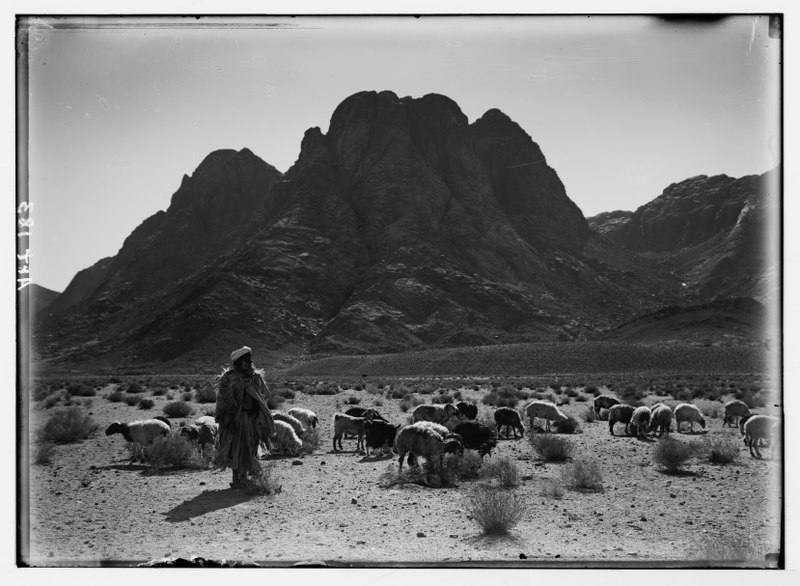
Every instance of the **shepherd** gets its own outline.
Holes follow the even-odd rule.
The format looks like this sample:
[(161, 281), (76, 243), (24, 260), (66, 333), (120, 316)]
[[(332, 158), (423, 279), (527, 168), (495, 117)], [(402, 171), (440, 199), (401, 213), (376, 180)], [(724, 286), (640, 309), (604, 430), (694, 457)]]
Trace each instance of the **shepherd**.
[(275, 434), (275, 425), (267, 403), (269, 391), (263, 378), (263, 371), (255, 369), (252, 362), (251, 348), (244, 346), (231, 353), (231, 367), (224, 370), (218, 379), (218, 389), (214, 417), (219, 426), (214, 465), (221, 469), (228, 468), (232, 470), (231, 488), (246, 488), (248, 475), (255, 478), (261, 471), (258, 456), (258, 449), (261, 441), (269, 446), (269, 439)]

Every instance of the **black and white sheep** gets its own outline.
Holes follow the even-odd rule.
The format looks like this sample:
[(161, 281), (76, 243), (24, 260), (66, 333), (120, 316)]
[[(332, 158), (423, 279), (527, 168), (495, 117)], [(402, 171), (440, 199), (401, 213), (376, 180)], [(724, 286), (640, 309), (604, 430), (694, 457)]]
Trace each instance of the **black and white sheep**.
[(218, 425), (212, 416), (204, 416), (197, 419), (194, 423), (181, 428), (180, 434), (191, 441), (197, 441), (202, 450), (208, 444), (214, 445), (218, 434)]
[(290, 425), (294, 431), (298, 438), (302, 438), (305, 432), (305, 428), (300, 420), (289, 414), (278, 411), (271, 411), (272, 416), (274, 421), (281, 421)]
[(159, 415), (161, 416), (157, 416), (153, 417), (153, 419), (161, 421), (167, 424), (171, 429), (172, 425), (170, 421), (167, 417), (163, 416)]
[(515, 438), (517, 437), (517, 431), (519, 429), (520, 437), (524, 436), (524, 428), (518, 412), (512, 408), (506, 407), (500, 407), (495, 410), (494, 417), (497, 428), (498, 434), (502, 433), (502, 428), (505, 427), (505, 437), (508, 437), (509, 428), (511, 429)]
[(699, 408), (694, 405), (686, 403), (681, 403), (675, 407), (674, 414), (677, 432), (681, 434), (681, 423), (690, 422), (690, 432), (693, 432), (693, 427), (694, 423), (698, 423), (703, 428), (705, 428), (705, 420)]
[(273, 453), (290, 454), (288, 455), (296, 456), (300, 454), (302, 450), (303, 444), (300, 438), (299, 438), (290, 424), (279, 420), (274, 420), (275, 432), (275, 436), (270, 439), (270, 448)]
[(484, 456), (491, 453), (491, 449), (495, 447), (497, 443), (495, 432), (489, 427), (476, 421), (466, 421), (458, 423), (454, 428), (453, 432), (461, 437), (463, 446), (466, 449), (477, 450), (480, 455)]
[(151, 444), (156, 438), (165, 436), (169, 434), (171, 429), (170, 425), (158, 419), (149, 419), (147, 420), (139, 420), (127, 423), (113, 422), (106, 430), (105, 435), (109, 436), (117, 433), (121, 434), (126, 441), (138, 443), (145, 445)]
[(541, 400), (533, 400), (525, 408), (525, 412), (530, 421), (531, 432), (535, 431), (535, 418), (546, 419), (546, 429), (550, 432), (550, 422), (555, 421), (558, 423), (563, 423), (567, 421), (568, 417), (558, 409), (556, 405), (550, 402)]
[(672, 410), (667, 406), (663, 404), (658, 404), (655, 408), (651, 409), (651, 413), (650, 430), (656, 433), (656, 431), (661, 438), (664, 432), (670, 433), (673, 416)]
[(599, 415), (601, 409), (609, 409), (615, 405), (620, 404), (620, 400), (610, 395), (600, 395), (594, 398), (593, 404), (596, 415)]
[(456, 407), (460, 414), (470, 420), (476, 420), (478, 413), (478, 409), (477, 405), (461, 401), (456, 403)]
[(750, 450), (751, 456), (761, 458), (761, 453), (758, 448), (771, 446), (773, 442), (777, 440), (778, 428), (780, 421), (778, 418), (765, 415), (752, 415), (744, 424), (744, 442)]
[(609, 410), (609, 414), (608, 421), (610, 434), (614, 436), (614, 425), (617, 423), (625, 423), (625, 431), (626, 435), (630, 434), (629, 430), (631, 418), (635, 410), (635, 407), (629, 405), (620, 403), (621, 404), (613, 405)]
[(630, 425), (633, 427), (636, 437), (641, 439), (645, 437), (649, 426), (652, 414), (650, 410), (647, 406), (638, 406), (633, 412), (631, 416)]
[(724, 407), (724, 413), (723, 426), (729, 425), (732, 426), (736, 425), (741, 418), (751, 414), (749, 407), (743, 401), (734, 399), (726, 403)]
[(342, 437), (347, 433), (357, 437), (357, 444), (356, 451), (361, 451), (364, 449), (363, 440), (365, 429), (364, 423), (367, 420), (361, 417), (356, 417), (341, 413), (334, 414), (334, 425), (333, 450), (336, 451), (338, 442), (338, 449), (342, 449)]
[(404, 459), (408, 453), (409, 465), (415, 465), (416, 458), (422, 457), (429, 461), (441, 463), (444, 450), (444, 441), (441, 435), (429, 428), (410, 425), (399, 430), (395, 439), (395, 450), (399, 455), (399, 468), (402, 472)]
[(385, 421), (377, 420), (364, 420), (366, 454), (368, 457), (370, 448), (381, 449), (387, 447), (391, 450), (399, 427)]
[(450, 404), (441, 405), (437, 404), (423, 404), (416, 407), (412, 413), (412, 418), (413, 422), (424, 421), (430, 421), (442, 424), (452, 417), (459, 417), (459, 411), (454, 405)]
[(306, 429), (311, 428), (316, 428), (318, 421), (316, 413), (306, 408), (298, 407), (293, 407), (287, 411), (287, 414), (291, 415), (302, 423)]
[(356, 407), (352, 407), (345, 411), (345, 414), (355, 417), (361, 417), (368, 420), (378, 420), (388, 422), (378, 411), (372, 408)]

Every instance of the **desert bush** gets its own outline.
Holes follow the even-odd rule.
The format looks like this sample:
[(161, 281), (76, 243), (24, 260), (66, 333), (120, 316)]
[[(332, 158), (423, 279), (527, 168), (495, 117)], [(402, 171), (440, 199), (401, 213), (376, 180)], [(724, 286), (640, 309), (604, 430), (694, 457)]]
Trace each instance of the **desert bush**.
[(128, 395), (124, 398), (124, 402), (129, 406), (133, 406), (136, 405), (140, 403), (142, 399), (139, 395)]
[(216, 389), (213, 385), (209, 384), (198, 388), (195, 392), (195, 400), (199, 403), (212, 403), (216, 402)]
[(724, 464), (733, 462), (738, 458), (741, 444), (738, 440), (728, 437), (711, 437), (706, 440), (703, 450), (710, 462)]
[(481, 528), (485, 535), (505, 535), (524, 517), (526, 510), (524, 499), (510, 491), (499, 491), (490, 486), (479, 485), (472, 490), (466, 498), (465, 509), (468, 514)]
[(87, 438), (97, 429), (97, 425), (90, 416), (81, 409), (76, 407), (55, 412), (49, 418), (39, 433), (39, 441), (44, 442), (51, 442), (59, 444), (68, 443), (72, 443)]
[(311, 454), (320, 446), (320, 437), (318, 428), (309, 427), (309, 428), (305, 430), (301, 439), (302, 443), (301, 454)]
[(483, 466), (482, 475), (489, 478), (497, 478), (501, 487), (508, 488), (519, 486), (521, 480), (519, 472), (515, 462), (511, 459), (507, 457), (497, 457), (491, 459), (488, 463)]
[(566, 434), (570, 434), (577, 433), (581, 432), (580, 424), (576, 418), (570, 415), (571, 416), (567, 416), (567, 420), (563, 422), (557, 422), (555, 423), (558, 433)]
[(125, 399), (126, 395), (122, 391), (116, 390), (107, 395), (106, 399), (111, 402), (121, 402)]
[(579, 392), (572, 387), (570, 386), (571, 387), (566, 387), (565, 392), (565, 394), (569, 397), (573, 398), (577, 398), (579, 396)]
[(207, 469), (213, 460), (213, 450), (200, 451), (200, 447), (177, 433), (171, 433), (165, 436), (157, 438), (152, 444), (144, 447), (134, 442), (126, 444), (132, 457), (137, 456), (142, 460), (150, 464), (154, 469), (159, 470), (170, 468), (187, 469)]
[(594, 408), (590, 406), (586, 410), (583, 415), (584, 422), (591, 423), (597, 420), (597, 414), (594, 409)]
[(402, 412), (406, 412), (411, 409), (425, 402), (422, 398), (415, 395), (406, 394), (402, 399), (399, 405)]
[(34, 464), (39, 465), (49, 465), (53, 460), (56, 451), (55, 444), (51, 441), (36, 443), (33, 456)]
[(499, 407), (507, 407), (514, 408), (522, 400), (527, 400), (532, 395), (527, 391), (518, 389), (510, 385), (504, 385), (497, 388), (493, 388), (493, 390), (484, 395), (482, 399), (483, 404)]
[(381, 407), (384, 405), (384, 401), (379, 397), (376, 397), (373, 402), (373, 406), (377, 407)]
[(756, 536), (755, 527), (750, 527), (749, 530), (738, 530), (734, 533), (723, 536), (706, 536), (697, 551), (697, 559), (707, 562), (712, 566), (727, 565), (734, 566), (749, 562), (755, 562), (760, 567), (770, 567), (764, 564), (764, 544)]
[(33, 388), (32, 393), (32, 397), (34, 401), (42, 401), (48, 398), (52, 391), (50, 386), (45, 384), (38, 384)]
[(154, 396), (163, 396), (167, 394), (167, 390), (163, 387), (159, 387), (152, 390), (151, 395)]
[(665, 438), (658, 441), (653, 452), (653, 458), (656, 463), (666, 469), (667, 472), (672, 473), (679, 472), (686, 463), (694, 454), (694, 449), (688, 444), (673, 438)]
[(438, 393), (431, 397), (431, 404), (449, 404), (454, 402), (454, 398), (451, 394), (446, 392), (444, 389), (440, 389)]
[(284, 399), (289, 400), (294, 400), (296, 395), (296, 392), (292, 389), (286, 388), (278, 391), (278, 395)]
[(536, 434), (532, 433), (528, 438), (535, 452), (544, 460), (550, 462), (560, 462), (565, 461), (571, 457), (574, 450), (572, 442), (567, 439), (547, 434)]
[(561, 478), (565, 485), (573, 490), (582, 491), (592, 491), (599, 492), (603, 490), (602, 477), (599, 462), (595, 457), (582, 457), (566, 465), (561, 471)]
[(44, 408), (49, 409), (55, 406), (58, 402), (59, 398), (56, 396), (50, 396), (44, 403)]
[(553, 480), (545, 480), (540, 488), (539, 493), (542, 496), (549, 498), (561, 499), (564, 495), (564, 491), (561, 485), (557, 482)]
[(257, 474), (250, 477), (245, 482), (244, 492), (250, 496), (265, 496), (282, 492), (282, 487), (274, 473), (274, 466), (271, 462), (261, 466), (260, 470)]
[(346, 404), (351, 405), (357, 405), (361, 402), (361, 398), (354, 396), (349, 396), (345, 401)]
[(145, 390), (143, 386), (139, 383), (133, 380), (128, 386), (126, 390), (129, 394), (143, 393)]
[(456, 473), (458, 478), (462, 480), (468, 480), (475, 479), (480, 477), (483, 464), (483, 458), (479, 455), (477, 451), (471, 450), (467, 450), (456, 459), (457, 469)]
[(97, 393), (95, 389), (87, 386), (85, 384), (78, 382), (73, 382), (68, 385), (67, 390), (71, 395), (76, 396), (85, 397), (96, 396)]
[(187, 417), (192, 414), (194, 410), (192, 406), (186, 402), (182, 401), (177, 401), (175, 402), (171, 402), (164, 406), (163, 411), (166, 416), (170, 418), (182, 418)]
[(150, 399), (141, 399), (138, 404), (139, 409), (143, 410), (147, 410), (152, 409), (155, 405), (154, 401)]
[(576, 402), (586, 402), (588, 401), (588, 397), (587, 396), (583, 394), (579, 394), (575, 399)]

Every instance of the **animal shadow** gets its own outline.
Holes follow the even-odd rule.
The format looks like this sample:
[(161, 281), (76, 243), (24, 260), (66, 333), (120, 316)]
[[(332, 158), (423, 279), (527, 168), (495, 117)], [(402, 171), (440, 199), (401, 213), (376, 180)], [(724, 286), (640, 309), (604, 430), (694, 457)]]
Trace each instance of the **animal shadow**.
[(238, 505), (249, 500), (253, 497), (238, 489), (232, 489), (212, 490), (206, 490), (190, 500), (184, 502), (164, 514), (168, 522), (183, 522), (208, 513)]
[(391, 460), (393, 458), (393, 454), (389, 453), (390, 454), (383, 454), (379, 455), (375, 454), (369, 456), (365, 456), (360, 459), (357, 463), (365, 463), (378, 462), (387, 460)]

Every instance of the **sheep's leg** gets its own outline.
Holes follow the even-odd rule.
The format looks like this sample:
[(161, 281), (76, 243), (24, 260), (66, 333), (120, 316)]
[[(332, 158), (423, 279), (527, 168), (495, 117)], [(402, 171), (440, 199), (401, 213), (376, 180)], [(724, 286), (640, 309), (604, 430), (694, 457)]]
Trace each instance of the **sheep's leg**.
[(405, 457), (405, 453), (401, 451), (400, 453), (399, 460), (399, 471), (402, 472), (403, 462), (403, 461)]
[(613, 430), (614, 422), (610, 421), (609, 424), (609, 430), (611, 435), (613, 436), (614, 434)]

